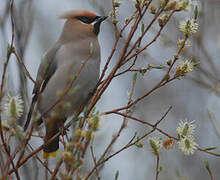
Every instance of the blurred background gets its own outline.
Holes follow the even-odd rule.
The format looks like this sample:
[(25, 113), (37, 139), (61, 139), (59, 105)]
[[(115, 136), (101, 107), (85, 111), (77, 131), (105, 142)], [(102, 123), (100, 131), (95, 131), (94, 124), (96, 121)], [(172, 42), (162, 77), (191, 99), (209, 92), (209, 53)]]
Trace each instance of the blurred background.
[[(192, 73), (161, 88), (135, 106), (133, 115), (148, 122), (154, 123), (162, 117), (169, 107), (173, 106), (171, 111), (159, 127), (176, 137), (176, 127), (180, 120), (194, 121), (196, 125), (196, 139), (201, 148), (216, 146), (218, 152), (220, 147), (220, 84), (219, 80), (220, 56), (220, 0), (201, 0), (196, 2), (199, 7), (199, 31), (192, 40), (192, 48), (184, 52), (184, 57), (196, 59), (200, 63)], [(108, 15), (112, 9), (112, 0), (85, 0), (81, 1), (73, 0), (40, 0), (36, 1), (30, 0), (16, 0), (14, 6), (15, 28), (15, 44), (19, 54), (31, 75), (35, 79), (41, 58), (45, 51), (55, 43), (61, 32), (64, 21), (56, 18), (59, 15), (66, 11), (74, 9), (86, 9), (100, 15)], [(220, 179), (220, 159), (197, 150), (193, 156), (185, 156), (178, 148), (174, 149), (162, 152), (159, 164), (165, 168), (159, 175), (159, 180), (208, 180), (209, 176), (203, 161), (209, 161), (215, 179)], [(101, 179), (113, 180), (117, 169), (119, 172), (119, 180), (149, 180), (154, 179), (155, 174), (156, 158), (152, 156), (145, 138), (143, 148), (132, 147), (124, 151), (108, 161), (102, 168), (100, 172)], [(180, 20), (184, 20), (186, 16), (193, 16), (193, 13), (177, 13), (169, 22), (159, 39), (138, 58), (137, 67), (145, 67), (149, 64), (158, 65), (166, 64), (167, 60), (172, 58), (177, 51), (176, 41), (181, 34), (178, 30), (178, 24)], [(127, 104), (128, 93), (131, 88), (132, 73), (128, 73), (115, 79), (104, 94), (96, 107), (100, 111), (107, 111)], [(6, 90), (14, 95), (21, 94), (24, 100), (27, 112), (30, 101), (33, 84), (24, 74), (21, 67), (13, 56), (7, 72)], [(122, 122), (122, 117), (110, 115), (105, 117), (105, 121), (96, 136), (94, 143), (94, 151), (96, 158), (100, 155), (113, 136), (118, 130)], [(9, 0), (0, 0), (0, 74), (2, 74), (3, 66), (7, 52), (7, 47), (11, 39), (11, 28), (9, 12)], [(102, 69), (111, 51), (115, 38), (111, 17), (102, 24), (99, 39), (101, 46), (102, 63), (100, 68)], [(139, 97), (149, 90), (159, 81), (163, 74), (163, 70), (153, 70), (142, 76), (138, 76), (134, 97)], [(112, 152), (116, 151), (128, 142), (136, 133), (140, 136), (147, 132), (150, 128), (129, 119), (127, 126), (123, 131), (120, 137), (113, 147)], [(23, 179), (44, 179), (44, 169), (34, 160), (26, 164), (21, 170)], [(134, 4), (129, 0), (122, 0), (118, 15), (120, 28), (124, 20), (132, 14), (135, 9)], [(87, 172), (94, 166), (89, 154), (83, 171)], [(157, 22), (146, 38), (147, 43), (159, 29)], [(127, 37), (126, 30), (111, 64), (113, 66), (123, 44), (123, 38)], [(42, 143), (36, 138), (32, 143), (36, 148)], [(146, 14), (143, 23), (148, 24), (150, 15)], [(24, 118), (21, 118), (19, 124), (23, 124)], [(52, 168), (56, 161), (51, 161)], [(154, 133), (161, 137), (163, 135)], [(159, 3), (154, 0), (154, 4)]]

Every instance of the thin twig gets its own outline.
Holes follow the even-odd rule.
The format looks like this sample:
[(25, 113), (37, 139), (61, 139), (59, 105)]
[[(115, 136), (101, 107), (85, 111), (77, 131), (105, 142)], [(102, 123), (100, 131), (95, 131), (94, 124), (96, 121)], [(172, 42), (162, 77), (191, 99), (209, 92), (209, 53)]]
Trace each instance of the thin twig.
[[(112, 112), (115, 114), (122, 115), (120, 116), (126, 117), (132, 120), (134, 120), (143, 124), (145, 124), (153, 128), (166, 136), (175, 140), (179, 140), (179, 139), (175, 137), (170, 135), (162, 130), (163, 129), (157, 128), (157, 125), (164, 119), (162, 119), (158, 121), (154, 124), (152, 124), (148, 122), (144, 121), (129, 115), (127, 115), (124, 113), (116, 112)], [(171, 110), (171, 106), (166, 112), (163, 117), (167, 117), (166, 116), (169, 112)]]
[[(41, 160), (37, 154), (35, 156), (37, 160), (41, 163), (41, 165), (45, 167), (46, 170), (47, 168), (47, 170), (50, 174), (54, 173), (50, 170), (52, 169), (48, 169), (50, 168)], [(29, 144), (28, 143), (28, 147), (33, 151), (34, 150), (32, 146)]]
[(158, 123), (156, 123), (153, 129), (141, 137), (136, 140), (137, 141), (132, 142), (134, 138), (132, 138), (132, 140), (119, 150), (114, 153), (113, 154), (108, 156), (108, 157), (104, 159), (104, 157), (99, 158), (98, 163), (97, 161), (97, 166), (94, 166), (90, 172), (89, 172), (84, 180), (88, 180), (88, 178), (92, 175), (96, 168), (110, 159), (121, 152), (130, 147), (134, 145), (138, 142), (146, 137), (152, 133), (157, 129), (157, 125), (159, 125), (160, 122), (163, 120), (164, 120), (168, 113), (170, 111), (170, 108), (168, 109), (169, 111), (166, 112), (158, 122), (157, 120)]
[(54, 180), (56, 175), (57, 175), (58, 171), (60, 168), (63, 162), (63, 161), (64, 160), (60, 159), (56, 166), (56, 167), (53, 172), (53, 173), (50, 178), (50, 180)]
[(93, 151), (93, 147), (91, 146), (90, 145), (90, 149), (92, 157), (94, 164), (94, 165), (96, 168), (95, 168), (97, 179), (100, 180), (101, 178), (100, 179), (98, 168), (97, 170), (97, 164), (95, 156)]
[[(6, 63), (5, 61), (3, 71), (1, 82), (0, 95), (0, 103), (4, 95), (4, 84), (5, 80), (6, 72), (11, 55), (13, 51), (14, 45), (14, 39), (15, 35), (14, 28), (15, 27), (14, 22), (13, 5), (14, 1), (12, 0), (11, 0), (10, 5), (11, 21), (12, 27), (12, 31), (11, 42), (10, 46), (7, 51)], [(0, 134), (3, 145), (8, 158), (12, 166), (14, 171), (15, 171), (16, 178), (19, 180), (20, 178), (17, 168), (16, 168), (12, 159), (9, 151), (8, 146), (5, 141), (4, 135), (3, 134), (2, 123), (1, 114), (0, 116)], [(7, 173), (6, 176), (8, 175)]]
[(26, 67), (24, 63), (19, 56), (16, 50), (14, 49), (13, 53), (16, 57), (18, 61), (22, 66), (23, 67), (26, 74), (31, 81), (35, 84), (36, 84), (35, 80), (33, 79)]
[(159, 172), (159, 155), (157, 156), (156, 165), (156, 174), (155, 172), (156, 175), (155, 180), (158, 180)]

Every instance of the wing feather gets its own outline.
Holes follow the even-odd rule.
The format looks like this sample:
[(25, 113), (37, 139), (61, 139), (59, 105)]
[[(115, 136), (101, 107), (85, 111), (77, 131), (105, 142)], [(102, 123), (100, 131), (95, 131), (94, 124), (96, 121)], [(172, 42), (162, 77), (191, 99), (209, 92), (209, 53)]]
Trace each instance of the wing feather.
[(60, 47), (60, 44), (57, 42), (52, 48), (48, 50), (42, 59), (42, 61), (38, 70), (36, 81), (36, 83), (35, 85), (32, 93), (34, 94), (29, 111), (26, 122), (24, 126), (24, 131), (27, 129), (30, 122), (31, 118), (37, 98), (38, 92), (41, 93), (45, 88), (50, 79), (53, 75), (55, 72), (57, 68), (57, 66), (55, 58), (57, 52)]

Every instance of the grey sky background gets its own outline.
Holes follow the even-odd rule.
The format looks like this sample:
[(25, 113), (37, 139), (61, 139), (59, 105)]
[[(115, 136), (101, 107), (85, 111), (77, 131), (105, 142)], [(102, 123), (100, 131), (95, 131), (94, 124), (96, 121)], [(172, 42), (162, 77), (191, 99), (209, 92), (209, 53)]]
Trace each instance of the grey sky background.
[[(133, 115), (148, 122), (155, 123), (165, 113), (169, 106), (173, 106), (171, 111), (159, 127), (176, 136), (175, 129), (180, 120), (184, 120), (195, 121), (196, 127), (196, 140), (201, 147), (216, 146), (218, 152), (220, 147), (220, 105), (219, 94), (220, 86), (219, 82), (220, 52), (220, 26), (219, 22), (220, 14), (220, 1), (216, 0), (202, 1), (198, 3), (202, 11), (199, 18), (199, 32), (196, 36), (201, 36), (201, 42), (196, 38), (192, 39), (192, 48), (183, 55), (187, 57), (194, 55), (200, 64), (198, 68), (193, 72), (180, 80), (177, 80), (158, 90), (136, 105), (134, 111)], [(36, 1), (32, 1), (31, 9), (23, 11), (25, 20), (32, 16), (33, 24), (24, 54), (23, 59), (27, 68), (33, 77), (36, 77), (37, 70), (42, 56), (47, 49), (55, 43), (61, 32), (64, 21), (56, 18), (57, 16), (66, 11), (74, 9), (86, 9), (100, 15), (108, 15), (111, 9), (111, 0), (85, 0), (81, 1), (73, 0), (40, 0)], [(204, 180), (209, 179), (208, 173), (205, 168), (204, 161), (209, 161), (211, 167), (214, 175), (214, 179), (220, 179), (220, 159), (198, 151), (192, 156), (184, 156), (182, 152), (178, 149), (176, 144), (176, 148), (168, 151), (163, 151), (160, 157), (160, 165), (165, 168), (160, 174), (160, 180), (195, 180), (199, 179)], [(119, 180), (149, 180), (154, 179), (155, 174), (156, 158), (150, 153), (148, 144), (145, 138), (143, 148), (132, 147), (109, 160), (105, 165), (100, 172), (101, 179), (106, 180), (112, 180), (117, 170), (119, 170)], [(177, 49), (174, 44), (180, 35), (177, 28), (179, 20), (184, 19), (184, 16), (190, 14), (177, 14), (169, 23), (162, 35), (138, 60), (137, 67), (146, 67), (149, 63), (153, 65), (159, 65), (164, 64), (167, 60), (172, 58)], [(115, 79), (104, 94), (97, 106), (97, 110), (105, 111), (121, 107), (127, 103), (128, 92), (131, 87), (132, 73), (127, 74)], [(101, 129), (97, 132), (94, 144), (95, 155), (98, 157), (120, 127), (122, 121), (121, 117), (114, 115), (108, 115), (105, 119)], [(102, 24), (99, 40), (101, 47), (102, 62), (101, 67), (102, 69), (111, 50), (114, 42), (114, 30), (110, 17), (106, 22)], [(160, 79), (164, 70), (153, 70), (143, 76), (139, 75), (137, 81), (134, 98), (141, 96), (155, 85)], [(129, 119), (126, 129), (122, 132), (121, 136), (113, 147), (112, 152), (116, 151), (128, 142), (135, 134), (142, 135), (147, 132), (150, 128)], [(11, 60), (7, 83), (9, 90), (13, 89), (12, 93), (19, 93), (19, 80), (17, 64)], [(8, 20), (7, 24), (4, 28), (5, 35), (1, 30), (0, 39), (0, 73), (2, 73), (2, 64), (5, 59), (7, 43), (10, 38), (10, 25)], [(129, 0), (123, 0), (120, 9), (119, 16), (119, 20), (123, 21), (135, 9)], [(35, 172), (34, 166), (30, 160), (29, 166), (23, 169), (23, 179), (29, 179)], [(88, 154), (84, 171), (86, 172), (92, 168), (93, 164)], [(156, 24), (144, 40), (148, 42), (153, 36), (158, 28)], [(31, 81), (27, 79), (28, 96), (31, 96), (33, 85)], [(124, 39), (122, 39), (112, 62), (111, 67), (117, 58)], [(18, 0), (14, 5), (20, 8), (22, 3), (27, 3), (31, 0)], [(1, 12), (6, 4), (6, 0), (0, 0), (0, 17), (2, 16)], [(38, 179), (42, 179), (44, 175), (44, 170), (39, 168)], [(37, 147), (40, 143), (38, 139), (33, 139), (32, 144)], [(143, 22), (148, 23), (147, 15)], [(210, 112), (215, 118), (210, 119)], [(154, 134), (164, 138), (161, 134), (155, 133)], [(52, 168), (52, 164), (55, 160), (50, 163)]]

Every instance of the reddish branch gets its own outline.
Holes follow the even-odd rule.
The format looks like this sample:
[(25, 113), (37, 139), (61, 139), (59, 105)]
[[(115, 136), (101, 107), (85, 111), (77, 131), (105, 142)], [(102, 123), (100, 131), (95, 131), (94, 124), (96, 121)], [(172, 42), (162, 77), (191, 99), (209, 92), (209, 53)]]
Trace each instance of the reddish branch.
[[(119, 32), (118, 30), (117, 23), (114, 24), (116, 32), (116, 39), (112, 50), (103, 69), (99, 82), (99, 86), (93, 97), (87, 110), (87, 116), (90, 112), (115, 77), (130, 71), (139, 71), (142, 69), (132, 69), (134, 66), (139, 55), (156, 41), (169, 20), (176, 11), (175, 10), (171, 11), (165, 24), (159, 29), (157, 33), (151, 41), (140, 48), (141, 42), (146, 34), (164, 10), (164, 7), (160, 7), (154, 17), (137, 40), (134, 43), (129, 50), (128, 50), (134, 35), (140, 23), (147, 11), (152, 1), (151, 0), (146, 4), (141, 6), (138, 0), (135, 13), (127, 20)], [(98, 178), (99, 176), (98, 168), (107, 161), (119, 153), (132, 146), (152, 133), (156, 130), (168, 137), (175, 140), (179, 139), (172, 136), (157, 127), (166, 116), (171, 109), (171, 106), (160, 120), (153, 124), (139, 119), (128, 114), (130, 108), (151, 94), (156, 90), (164, 86), (178, 77), (174, 77), (170, 78), (170, 73), (182, 52), (184, 48), (188, 36), (185, 36), (183, 44), (174, 58), (166, 73), (162, 76), (160, 81), (149, 91), (144, 94), (133, 101), (131, 101), (135, 88), (135, 81), (133, 78), (131, 91), (129, 95), (127, 105), (110, 111), (105, 112), (105, 114), (116, 114), (124, 117), (122, 125), (116, 135), (111, 141), (103, 153), (97, 161), (94, 154), (92, 146), (90, 148), (94, 164), (94, 166), (84, 179), (88, 179), (95, 171)], [(133, 138), (123, 147), (114, 153), (106, 157), (111, 148), (120, 135), (126, 124), (126, 119), (128, 118), (151, 127), (153, 129), (136, 140)], [(0, 115), (0, 134), (4, 149), (7, 155), (8, 159), (7, 163), (8, 167), (12, 164), (12, 168), (7, 172), (6, 176), (14, 172), (15, 172), (17, 179), (19, 179), (18, 169), (26, 162), (44, 148), (43, 144), (23, 158), (24, 154), (24, 150), (20, 154), (16, 166), (14, 165), (13, 161), (19, 151), (16, 151), (14, 154), (10, 155), (7, 144), (5, 141), (4, 135), (2, 131), (2, 121)], [(18, 61), (22, 66), (27, 75), (34, 84), (35, 82), (14, 49), (14, 30), (13, 7), (13, 0), (11, 2), (12, 37), (11, 42), (4, 65), (2, 77), (2, 82), (0, 92), (0, 101), (4, 95), (4, 88), (5, 76), (9, 60), (12, 53), (14, 53)], [(104, 79), (105, 74), (116, 50), (121, 36), (124, 30), (133, 22), (121, 52), (116, 63), (106, 78)], [(91, 56), (91, 53), (86, 60), (82, 64), (79, 70), (75, 75), (72, 81), (68, 84), (61, 97), (57, 101), (41, 114), (41, 118), (47, 113), (53, 109), (57, 104), (61, 102), (63, 98), (68, 92), (84, 67), (86, 63)], [(64, 161), (60, 160), (53, 172), (45, 165), (46, 170), (51, 174), (50, 180), (55, 178), (63, 162)], [(31, 129), (28, 133), (28, 137), (24, 143), (24, 147), (29, 146), (29, 142), (33, 131), (33, 123)], [(86, 142), (80, 158), (84, 158), (84, 155), (89, 145), (90, 140), (81, 139)], [(130, 66), (122, 72), (117, 73), (118, 69), (132, 60), (133, 60)], [(157, 157), (156, 176), (156, 180), (158, 180), (159, 168), (159, 156)], [(60, 131), (44, 144), (48, 144), (61, 134)], [(201, 148), (197, 147), (197, 149), (215, 156), (215, 153), (210, 152)], [(62, 129), (66, 130), (72, 125), (73, 119)], [(116, 21), (116, 15), (115, 8), (113, 5), (113, 16)], [(137, 46), (139, 48), (135, 53), (131, 54)], [(40, 163), (44, 163), (36, 156)], [(84, 127), (84, 122), (80, 127)], [(112, 0), (112, 4), (114, 4), (114, 0)], [(123, 110), (126, 112), (119, 112)]]
[(144, 135), (138, 138), (136, 141), (132, 142), (134, 138), (133, 137), (131, 141), (130, 141), (123, 147), (122, 148), (111, 155), (110, 155), (106, 158), (104, 160), (104, 157), (99, 158), (98, 162), (97, 163), (88, 174), (85, 179), (86, 180), (92, 175), (96, 168), (110, 159), (121, 152), (130, 147), (134, 145), (138, 142), (140, 141), (152, 133), (157, 129), (157, 125), (159, 125), (159, 123), (163, 120), (164, 120), (168, 113), (171, 109), (170, 107), (165, 114), (164, 114), (160, 120), (156, 122), (154, 126), (156, 126), (153, 129)]
[(156, 175), (155, 180), (158, 180), (159, 172), (159, 155), (157, 156), (156, 165), (156, 174), (155, 172)]
[(54, 180), (63, 162), (62, 158), (60, 161), (59, 159), (59, 161), (56, 166), (56, 167), (53, 172), (53, 173), (50, 178), (50, 180)]
[[(13, 5), (14, 1), (12, 0), (11, 0), (10, 4), (11, 20), (12, 26), (12, 30), (11, 43), (9, 48), (8, 46), (6, 61), (4, 64), (3, 72), (1, 81), (0, 96), (0, 101), (1, 101), (4, 95), (4, 87), (6, 72), (11, 55), (13, 53), (14, 43), (14, 39), (15, 33), (14, 31), (15, 27), (14, 22), (13, 9)], [(0, 134), (1, 138), (4, 148), (4, 149), (11, 164), (15, 173), (17, 179), (19, 180), (20, 178), (18, 171), (14, 164), (13, 159), (11, 157), (8, 146), (5, 141), (5, 140), (2, 129), (2, 123), (1, 114), (0, 116)], [(8, 175), (6, 171), (6, 177), (5, 177), (2, 179), (7, 178)]]

